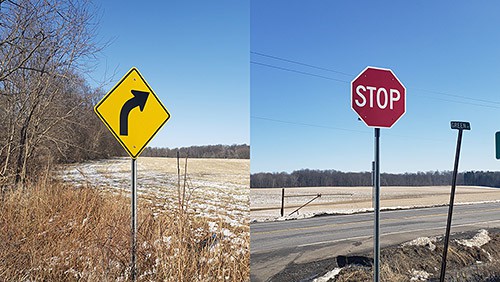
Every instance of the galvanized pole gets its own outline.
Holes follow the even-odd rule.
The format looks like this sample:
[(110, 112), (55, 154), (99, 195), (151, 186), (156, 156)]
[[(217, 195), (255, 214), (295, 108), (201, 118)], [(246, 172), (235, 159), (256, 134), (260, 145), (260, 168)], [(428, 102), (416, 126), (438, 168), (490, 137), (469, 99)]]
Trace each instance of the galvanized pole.
[(284, 199), (285, 189), (283, 188), (282, 187), (281, 203), (281, 217), (285, 216), (284, 215)]
[(372, 161), (372, 166), (371, 177), (372, 193), (372, 200), (371, 204), (372, 204), (371, 208), (374, 208), (374, 198), (375, 192), (374, 194), (375, 180), (375, 161)]
[(459, 129), (456, 150), (454, 168), (452, 181), (452, 185), (450, 197), (450, 201), (448, 214), (445, 238), (443, 252), (441, 269), (440, 276), (440, 282), (444, 281), (446, 270), (446, 264), (448, 247), (452, 218), (453, 209), (456, 186), (457, 175), (459, 160), (463, 129)]
[(136, 187), (137, 181), (137, 160), (132, 158), (131, 166), (132, 174), (131, 178), (132, 182), (131, 189), (131, 230), (131, 280), (136, 282), (136, 258), (137, 236), (137, 191)]
[(373, 271), (374, 282), (379, 282), (380, 278), (380, 149), (380, 128), (375, 128), (375, 145), (374, 178), (373, 176), (374, 184), (373, 182), (374, 188), (374, 205), (373, 203), (374, 209), (374, 262)]

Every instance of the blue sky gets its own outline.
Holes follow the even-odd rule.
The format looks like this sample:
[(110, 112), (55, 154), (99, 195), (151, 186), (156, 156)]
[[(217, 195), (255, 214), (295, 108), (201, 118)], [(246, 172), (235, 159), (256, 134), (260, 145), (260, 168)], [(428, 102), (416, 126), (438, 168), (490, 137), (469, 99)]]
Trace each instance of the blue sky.
[[(464, 133), (460, 170), (498, 170), (500, 166), (494, 155), (494, 133), (500, 130), (500, 28), (500, 2), (486, 1), (480, 3), (468, 1), (342, 1), (252, 0), (250, 10), (250, 41), (251, 107), (251, 171), (291, 171), (303, 168), (351, 171), (370, 171), (373, 155), (373, 130), (357, 120), (357, 115), (350, 109), (350, 81), (367, 66), (391, 68), (407, 88), (407, 112), (391, 129), (381, 129), (381, 172), (409, 172), (452, 169), (458, 131), (450, 129), (450, 120), (462, 120), (471, 122), (472, 130)], [(285, 59), (328, 69), (322, 70), (290, 62)]]
[(249, 143), (249, 32), (249, 1), (218, 0), (214, 1), (179, 1), (99, 1), (99, 18), (98, 37), (102, 42), (111, 41), (110, 45), (99, 54), (97, 67), (89, 76), (94, 80), (93, 85), (98, 85), (107, 80), (109, 81), (103, 88), (106, 93), (132, 66), (136, 66), (171, 113), (171, 118), (149, 145), (163, 147), (172, 147), (196, 145)]

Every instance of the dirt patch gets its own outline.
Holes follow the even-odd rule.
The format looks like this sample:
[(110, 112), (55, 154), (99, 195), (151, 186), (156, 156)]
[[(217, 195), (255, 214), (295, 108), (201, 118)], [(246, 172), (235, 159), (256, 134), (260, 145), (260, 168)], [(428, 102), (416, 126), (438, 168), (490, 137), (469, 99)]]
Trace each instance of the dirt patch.
[(298, 264), (292, 263), (288, 265), (285, 269), (271, 278), (270, 281), (299, 281), (303, 282), (308, 281), (312, 281), (317, 278), (323, 275), (329, 271), (337, 267), (336, 259), (327, 259), (303, 264)]
[[(500, 229), (482, 230), (453, 234), (451, 238), (448, 253), (446, 277), (445, 281), (465, 281), (469, 282), (490, 281), (500, 281)], [(436, 238), (419, 238), (399, 245), (386, 248), (381, 251), (381, 281), (438, 281), (439, 279), (444, 239), (440, 237)], [(357, 256), (340, 256), (330, 259), (302, 264), (291, 263), (280, 273), (271, 278), (270, 281), (312, 281), (324, 275), (335, 268), (341, 268), (340, 272), (333, 278), (327, 281), (343, 282), (352, 281), (360, 282), (373, 280), (372, 273), (372, 256), (361, 254)], [(467, 242), (480, 242), (476, 244), (467, 244)]]

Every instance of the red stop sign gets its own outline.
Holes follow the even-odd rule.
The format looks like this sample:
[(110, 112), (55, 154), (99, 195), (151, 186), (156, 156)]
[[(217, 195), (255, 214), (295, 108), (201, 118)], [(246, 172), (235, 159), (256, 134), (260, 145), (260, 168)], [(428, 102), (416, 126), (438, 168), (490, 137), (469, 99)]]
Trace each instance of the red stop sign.
[(405, 112), (406, 108), (406, 90), (403, 85), (390, 69), (386, 69), (371, 67), (366, 67), (351, 83), (351, 107), (359, 116), (367, 126), (371, 127), (390, 128), (396, 123)]

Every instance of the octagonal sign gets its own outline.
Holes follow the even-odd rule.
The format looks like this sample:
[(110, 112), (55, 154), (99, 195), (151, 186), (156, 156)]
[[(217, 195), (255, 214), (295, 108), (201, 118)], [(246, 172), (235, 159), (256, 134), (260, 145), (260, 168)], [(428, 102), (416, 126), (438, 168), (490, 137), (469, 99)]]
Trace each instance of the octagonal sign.
[(373, 67), (366, 67), (351, 83), (351, 107), (359, 116), (367, 126), (379, 128), (390, 128), (403, 116), (406, 110), (406, 90), (404, 86), (390, 69), (377, 68)]

